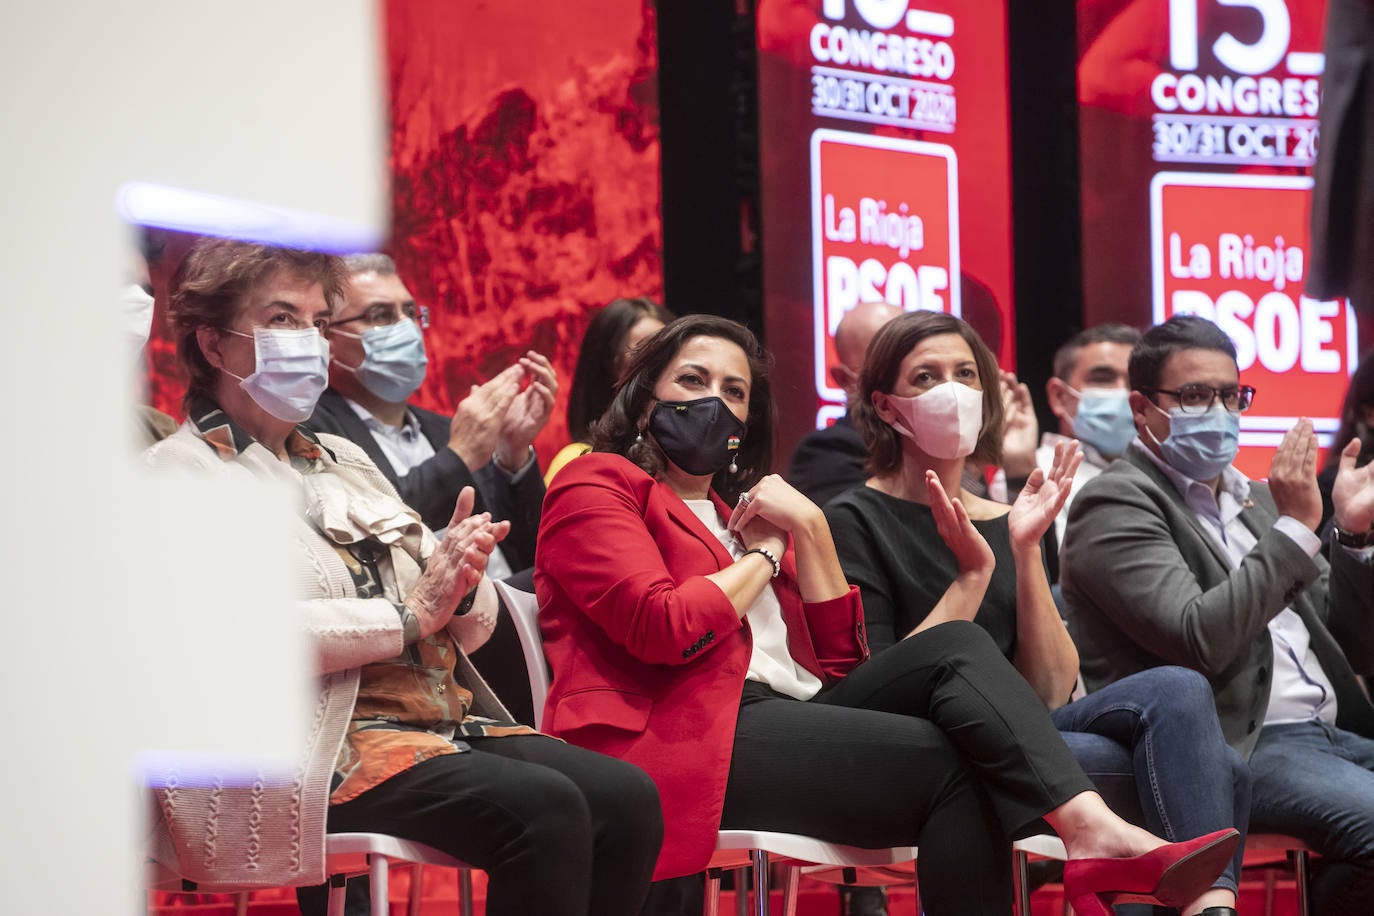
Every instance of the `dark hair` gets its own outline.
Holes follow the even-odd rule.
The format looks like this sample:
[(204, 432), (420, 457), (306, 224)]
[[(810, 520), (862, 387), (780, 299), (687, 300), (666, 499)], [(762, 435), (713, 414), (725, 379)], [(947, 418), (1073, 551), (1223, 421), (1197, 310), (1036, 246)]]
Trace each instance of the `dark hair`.
[(735, 475), (724, 469), (716, 474), (711, 485), (722, 498), (732, 501), (770, 471), (775, 408), (768, 379), (773, 360), (751, 331), (743, 325), (718, 316), (699, 314), (680, 317), (652, 336), (633, 352), (606, 411), (590, 425), (592, 451), (621, 454), (652, 475), (658, 476), (665, 467), (666, 458), (651, 437), (640, 437), (647, 407), (653, 399), (656, 382), (686, 342), (695, 337), (719, 338), (738, 345), (745, 352), (751, 377), (746, 432), (735, 460), (740, 470)]
[(1108, 323), (1094, 326), (1081, 331), (1058, 348), (1053, 359), (1053, 376), (1067, 382), (1075, 367), (1080, 351), (1087, 346), (1100, 343), (1116, 343), (1134, 347), (1141, 339), (1141, 331), (1131, 326), (1119, 323)]
[(1360, 409), (1374, 406), (1374, 349), (1370, 349), (1361, 356), (1358, 366), (1350, 379), (1342, 405), (1339, 428), (1326, 455), (1325, 467), (1332, 467), (1339, 463), (1342, 450), (1357, 434), (1355, 428), (1360, 419)]
[(581, 343), (568, 402), (567, 421), (572, 441), (586, 441), (589, 435), (589, 427), (609, 406), (615, 387), (625, 341), (632, 328), (645, 318), (654, 318), (666, 325), (675, 318), (671, 312), (648, 297), (617, 298), (597, 312), (588, 325)]
[(198, 398), (212, 395), (219, 372), (210, 364), (201, 350), (196, 333), (202, 327), (225, 329), (230, 325), (243, 301), (259, 283), (279, 270), (320, 283), (327, 302), (335, 308), (342, 302), (347, 276), (342, 260), (336, 256), (223, 239), (202, 238), (196, 242), (178, 267), (171, 284), (168, 316), (176, 336), (178, 356), (188, 372), (189, 380), (184, 402), (188, 406)]
[(1235, 360), (1238, 354), (1231, 339), (1212, 321), (1193, 315), (1178, 315), (1148, 329), (1133, 348), (1128, 365), (1128, 376), (1131, 389), (1141, 391), (1153, 400), (1162, 368), (1172, 354), (1186, 349), (1202, 349), (1223, 352)]
[(899, 434), (879, 417), (871, 399), (874, 392), (891, 393), (897, 381), (902, 362), (922, 340), (953, 333), (967, 342), (973, 354), (983, 392), (983, 424), (970, 460), (986, 464), (1000, 464), (1003, 415), (999, 368), (994, 354), (970, 325), (959, 318), (940, 312), (919, 311), (906, 313), (884, 324), (870, 343), (859, 379), (857, 403), (851, 408), (855, 424), (862, 434), (869, 454), (867, 472), (872, 477), (896, 471), (902, 463), (902, 448)]

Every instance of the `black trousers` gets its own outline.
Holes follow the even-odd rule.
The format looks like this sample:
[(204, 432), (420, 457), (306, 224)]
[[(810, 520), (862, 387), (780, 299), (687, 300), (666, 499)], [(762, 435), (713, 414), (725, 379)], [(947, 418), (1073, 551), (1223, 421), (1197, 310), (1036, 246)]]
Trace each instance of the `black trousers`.
[(1009, 840), (1066, 800), (1093, 787), (1060, 737), (1043, 704), (979, 625), (959, 620), (931, 628), (875, 656), (809, 702), (784, 697), (759, 684), (747, 682), (736, 731), (722, 826), (794, 832), (861, 847), (919, 845), (918, 873), (925, 910), (929, 915), (1010, 913), (1012, 896)]
[[(633, 916), (640, 911), (662, 841), (663, 823), (657, 792), (646, 773), (632, 765), (543, 736), (466, 739), (473, 751), (437, 757), (414, 766), (348, 802), (330, 807), (327, 828), (331, 832), (374, 831), (424, 843), (483, 869), (488, 877), (486, 912), (494, 916)], [(327, 897), (322, 888), (310, 888), (298, 894), (304, 916), (324, 914)]]

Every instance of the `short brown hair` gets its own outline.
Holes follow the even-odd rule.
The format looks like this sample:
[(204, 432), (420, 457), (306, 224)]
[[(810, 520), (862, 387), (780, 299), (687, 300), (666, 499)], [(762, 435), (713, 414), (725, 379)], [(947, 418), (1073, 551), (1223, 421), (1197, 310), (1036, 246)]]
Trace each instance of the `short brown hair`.
[(177, 269), (171, 284), (168, 315), (176, 338), (178, 355), (189, 376), (185, 405), (212, 393), (218, 373), (201, 351), (196, 332), (203, 327), (227, 329), (243, 301), (258, 284), (279, 270), (320, 283), (327, 302), (336, 307), (342, 302), (348, 275), (341, 257), (320, 253), (223, 239), (203, 238), (195, 243)]
[(869, 454), (866, 471), (873, 477), (898, 470), (902, 461), (902, 448), (899, 434), (878, 416), (872, 402), (873, 392), (891, 393), (897, 381), (901, 363), (921, 341), (934, 336), (954, 334), (965, 340), (972, 351), (983, 393), (983, 420), (981, 430), (970, 460), (984, 464), (1000, 465), (1003, 416), (999, 369), (995, 356), (972, 327), (959, 318), (940, 312), (919, 311), (906, 313), (886, 323), (870, 343), (859, 379), (859, 399), (852, 409), (855, 424), (862, 434)]

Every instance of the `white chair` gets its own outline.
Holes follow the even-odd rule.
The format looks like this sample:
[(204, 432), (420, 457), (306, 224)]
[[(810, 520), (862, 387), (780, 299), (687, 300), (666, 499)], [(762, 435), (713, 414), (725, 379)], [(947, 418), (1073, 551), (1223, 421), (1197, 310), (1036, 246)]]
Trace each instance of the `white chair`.
[[(709, 870), (703, 916), (718, 916), (721, 871), (748, 863), (753, 865), (753, 913), (757, 916), (770, 916), (769, 871), (770, 854), (786, 861), (787, 871), (783, 897), (783, 916), (795, 916), (800, 878), (805, 875), (815, 879), (850, 884), (915, 884), (915, 872), (911, 865), (917, 857), (917, 847), (901, 847), (869, 849), (834, 843), (807, 836), (782, 832), (726, 829), (719, 831), (716, 848)], [(736, 894), (743, 894), (744, 888), (737, 883)]]
[[(349, 878), (365, 874), (370, 875), (370, 916), (389, 916), (389, 874), (391, 864), (399, 863), (412, 866), (412, 875), (406, 916), (419, 916), (421, 903), (421, 866), (431, 865), (457, 869), (459, 886), (459, 908), (461, 916), (473, 916), (471, 866), (424, 844), (378, 833), (339, 833), (326, 835), (326, 872), (329, 889), (328, 916), (343, 916), (345, 901), (345, 882)], [(149, 888), (168, 891), (197, 892), (197, 884), (180, 878), (156, 862), (150, 864)], [(216, 886), (213, 892), (233, 895), (236, 916), (246, 916), (251, 889), (236, 890)]]
[(542, 639), (537, 621), (538, 609), (537, 599), (534, 594), (516, 589), (505, 582), (492, 580), (498, 595), (510, 614), (520, 641), (527, 671), (534, 713), (534, 726), (536, 730), (541, 729), (545, 702), (550, 686), (549, 670), (542, 649)]
[[(1067, 853), (1062, 841), (1056, 835), (1035, 835), (1013, 842), (1014, 866), (1014, 889), (1017, 913), (1021, 916), (1030, 916), (1031, 910), (1028, 866), (1031, 856), (1041, 859), (1067, 860)], [(1066, 897), (1064, 903), (1063, 912), (1068, 913), (1069, 905)]]
[(371, 916), (389, 916), (389, 867), (394, 862), (412, 865), (412, 871), (407, 916), (419, 916), (422, 886), (421, 867), (429, 865), (453, 868), (458, 871), (459, 893), (459, 909), (462, 916), (473, 916), (471, 866), (429, 846), (383, 834), (369, 833), (341, 833), (326, 835), (326, 870), (329, 876), (330, 890), (328, 916), (343, 916), (346, 878), (364, 874), (370, 874)]

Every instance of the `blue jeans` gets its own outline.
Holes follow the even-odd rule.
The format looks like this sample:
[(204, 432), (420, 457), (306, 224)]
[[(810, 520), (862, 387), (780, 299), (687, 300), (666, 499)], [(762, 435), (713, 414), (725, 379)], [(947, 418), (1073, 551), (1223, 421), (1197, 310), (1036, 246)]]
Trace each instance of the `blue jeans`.
[[(1051, 717), (1076, 759), (1114, 811), (1172, 842), (1231, 827), (1246, 832), (1251, 790), (1250, 772), (1240, 754), (1226, 744), (1217, 718), (1212, 691), (1206, 679), (1194, 670), (1168, 666), (1149, 669), (1122, 679), (1054, 711)], [(1213, 886), (1236, 891), (1243, 851), (1239, 846), (1234, 859)]]
[(1316, 913), (1374, 913), (1374, 741), (1314, 720), (1310, 722), (1265, 726), (1250, 760), (1254, 789), (1252, 820), (1256, 830), (1297, 836), (1324, 858), (1313, 863), (1311, 890)]

